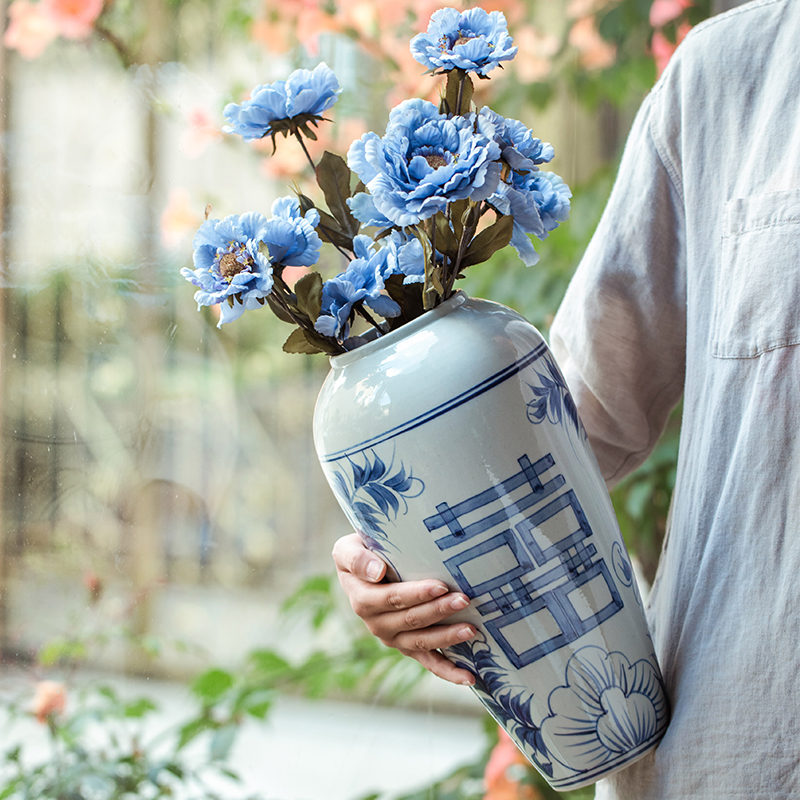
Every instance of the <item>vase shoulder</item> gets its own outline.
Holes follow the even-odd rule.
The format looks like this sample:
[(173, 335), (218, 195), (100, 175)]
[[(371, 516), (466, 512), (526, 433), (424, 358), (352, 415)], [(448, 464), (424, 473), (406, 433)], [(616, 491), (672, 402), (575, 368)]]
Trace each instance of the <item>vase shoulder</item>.
[(496, 376), (505, 374), (545, 345), (541, 334), (518, 313), (502, 305), (460, 295), (407, 325), (358, 349), (331, 359), (331, 370), (320, 392), (314, 416), (315, 444), (320, 455), (338, 452), (357, 443), (353, 440), (367, 441), (440, 410), (444, 414), (449, 405), (472, 392), (478, 391)]

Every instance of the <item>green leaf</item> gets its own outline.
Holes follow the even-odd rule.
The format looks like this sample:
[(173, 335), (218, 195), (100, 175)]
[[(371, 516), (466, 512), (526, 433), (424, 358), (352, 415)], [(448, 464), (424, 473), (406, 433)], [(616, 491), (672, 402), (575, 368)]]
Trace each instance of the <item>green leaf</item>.
[(500, 217), (490, 226), (477, 235), (470, 244), (460, 265), (461, 269), (476, 264), (485, 262), (496, 252), (509, 244), (513, 230), (513, 217), (509, 215)]
[(264, 700), (247, 706), (245, 710), (248, 715), (260, 720), (264, 720), (272, 706), (272, 701)]
[(10, 781), (10, 782), (0, 793), (0, 800), (5, 800), (13, 796), (23, 781), (23, 776), (19, 776)]
[(451, 203), (449, 207), (451, 222), (456, 239), (460, 241), (463, 234), (464, 226), (464, 221), (470, 208), (470, 203), (469, 199), (463, 199)]
[(321, 352), (325, 352), (322, 347), (309, 340), (307, 333), (303, 328), (297, 327), (291, 333), (283, 345), (282, 351), (293, 354), (316, 354)]
[(46, 644), (40, 651), (38, 655), (39, 664), (43, 666), (51, 666), (62, 661), (80, 661), (86, 658), (87, 654), (86, 647), (83, 642), (61, 638), (58, 638)]
[(290, 672), (291, 668), (290, 664), (278, 654), (271, 650), (255, 650), (249, 654), (248, 661), (253, 670), (257, 673), (258, 680), (263, 681), (270, 681), (282, 676)]
[(329, 214), (317, 208), (320, 218), (320, 222), (316, 229), (322, 240), (344, 248), (348, 250), (352, 250), (353, 244), (353, 236), (343, 231), (336, 220)]
[(442, 212), (438, 212), (433, 219), (436, 233), (436, 249), (450, 258), (455, 259), (458, 253), (459, 243), (446, 217)]
[(220, 726), (208, 716), (204, 715), (185, 724), (180, 729), (176, 750), (180, 750), (202, 733), (208, 730), (216, 729)]
[(268, 295), (266, 299), (269, 306), (273, 313), (282, 321), (291, 324), (296, 324), (295, 321), (287, 311), (275, 301), (272, 295)]
[(156, 711), (158, 707), (154, 702), (147, 698), (141, 698), (128, 704), (125, 704), (123, 712), (125, 717), (132, 718), (142, 718), (152, 711)]
[(401, 309), (401, 314), (397, 317), (388, 319), (389, 326), (392, 331), (401, 325), (422, 315), (425, 310), (423, 305), (422, 284), (418, 283), (410, 284), (403, 284), (403, 275), (392, 275), (386, 280), (385, 287), (390, 297), (397, 302)]
[(329, 211), (338, 223), (343, 232), (352, 236), (358, 231), (359, 225), (351, 213), (346, 201), (351, 197), (350, 187), (352, 174), (344, 159), (338, 155), (326, 151), (316, 169), (316, 176), (317, 182), (323, 192)]
[(191, 691), (204, 702), (213, 703), (219, 700), (231, 689), (234, 683), (234, 678), (232, 674), (219, 668), (212, 668), (198, 676), (192, 683), (190, 687)]
[(296, 294), (298, 307), (309, 319), (312, 323), (317, 320), (321, 311), (323, 281), (321, 275), (317, 272), (311, 272), (302, 277), (294, 286), (294, 290)]

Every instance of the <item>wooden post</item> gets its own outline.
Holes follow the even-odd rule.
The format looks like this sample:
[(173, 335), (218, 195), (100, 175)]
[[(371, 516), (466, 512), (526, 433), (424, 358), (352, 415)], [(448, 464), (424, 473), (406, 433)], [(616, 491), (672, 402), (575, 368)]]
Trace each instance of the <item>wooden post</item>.
[[(0, 405), (5, 397), (6, 382), (4, 354), (5, 332), (5, 286), (9, 268), (9, 241), (7, 237), (10, 204), (9, 199), (9, 182), (10, 166), (7, 160), (7, 149), (0, 146)], [(0, 461), (0, 662), (8, 646), (7, 623), (9, 569), (5, 543), (6, 537), (4, 507), (4, 492), (5, 482), (4, 467)], [(0, 141), (7, 141), (4, 135), (8, 130), (10, 83), (8, 50), (0, 44)], [(7, 0), (0, 0), (0, 30), (4, 27), (7, 16)], [(2, 423), (3, 417), (0, 413), (0, 442), (3, 436)]]

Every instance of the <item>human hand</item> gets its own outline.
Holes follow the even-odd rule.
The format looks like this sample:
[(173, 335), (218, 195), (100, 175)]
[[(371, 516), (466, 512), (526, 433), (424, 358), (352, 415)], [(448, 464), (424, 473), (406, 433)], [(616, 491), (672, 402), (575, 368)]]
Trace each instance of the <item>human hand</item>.
[(339, 580), (355, 612), (365, 623), (369, 631), (387, 645), (416, 660), (431, 673), (450, 682), (465, 685), (474, 685), (476, 678), (468, 671), (457, 667), (437, 650), (472, 638), (477, 633), (474, 626), (463, 622), (443, 624), (446, 618), (470, 605), (466, 595), (453, 592), (440, 580), (428, 580), (391, 583), (381, 583), (386, 573), (386, 564), (363, 545), (356, 533), (338, 539), (332, 552)]

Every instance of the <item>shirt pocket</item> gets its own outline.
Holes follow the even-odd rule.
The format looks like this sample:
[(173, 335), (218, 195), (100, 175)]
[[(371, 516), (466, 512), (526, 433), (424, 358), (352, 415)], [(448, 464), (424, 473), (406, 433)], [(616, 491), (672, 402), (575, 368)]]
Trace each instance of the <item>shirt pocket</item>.
[(800, 189), (729, 200), (723, 211), (723, 234), (716, 275), (711, 333), (711, 352), (714, 357), (731, 359), (756, 357), (768, 351), (800, 343)]

